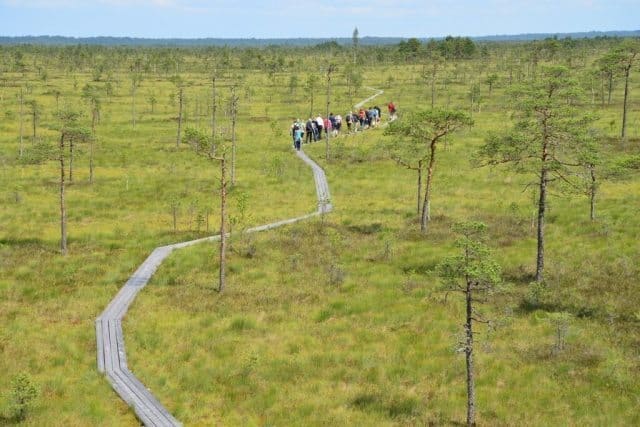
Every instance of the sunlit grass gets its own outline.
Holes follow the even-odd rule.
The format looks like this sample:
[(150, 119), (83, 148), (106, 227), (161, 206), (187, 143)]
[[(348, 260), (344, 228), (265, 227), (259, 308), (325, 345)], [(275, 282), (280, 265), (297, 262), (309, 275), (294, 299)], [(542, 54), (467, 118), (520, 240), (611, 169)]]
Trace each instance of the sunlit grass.
[[(319, 219), (250, 237), (233, 236), (226, 292), (216, 293), (216, 246), (208, 243), (175, 252), (165, 261), (147, 289), (139, 295), (124, 323), (130, 366), (185, 425), (450, 425), (464, 420), (464, 359), (455, 352), (461, 331), (462, 305), (456, 296), (438, 293), (434, 267), (454, 250), (450, 225), (464, 219), (481, 220), (489, 225), (490, 241), (512, 287), (483, 310), (496, 329), (481, 329), (477, 357), (479, 423), (490, 425), (638, 425), (637, 285), (640, 189), (637, 176), (601, 184), (597, 221), (588, 221), (588, 200), (582, 196), (551, 198), (547, 247), (548, 292), (541, 307), (526, 305), (535, 254), (533, 197), (525, 188), (529, 179), (502, 168), (478, 168), (469, 159), (488, 131), (502, 129), (508, 123), (503, 82), (474, 116), (477, 125), (452, 137), (438, 152), (429, 236), (421, 237), (416, 219), (415, 174), (385, 159), (378, 146), (382, 130), (332, 141), (332, 161), (324, 161), (324, 143), (304, 147), (326, 169), (335, 209), (322, 224)], [(30, 425), (135, 425), (132, 413), (95, 369), (94, 319), (154, 247), (215, 233), (218, 227), (217, 166), (185, 146), (175, 149), (175, 106), (167, 101), (175, 88), (166, 78), (145, 78), (138, 93), (136, 130), (132, 129), (127, 75), (118, 72), (115, 96), (105, 102), (98, 134), (95, 183), (88, 185), (88, 147), (80, 147), (75, 162), (75, 183), (68, 186), (70, 256), (58, 256), (57, 164), (52, 160), (39, 165), (18, 163), (17, 87), (4, 87), (0, 125), (0, 350), (0, 391), (6, 391), (13, 373), (28, 371), (41, 388), (41, 397), (28, 419)], [(248, 210), (241, 228), (306, 214), (317, 206), (311, 171), (291, 154), (287, 132), (291, 119), (308, 113), (308, 100), (300, 86), (293, 97), (285, 87), (288, 75), (279, 76), (279, 87), (272, 87), (263, 73), (247, 71), (240, 106), (237, 184), (230, 192), (230, 213), (237, 215), (237, 195), (247, 193)], [(420, 66), (400, 65), (366, 68), (367, 83), (381, 88), (390, 74), (396, 81), (373, 105), (393, 99), (402, 111), (430, 104), (429, 86), (418, 78)], [(55, 149), (55, 98), (47, 92), (56, 87), (63, 92), (63, 101), (85, 110), (78, 93), (91, 75), (77, 72), (78, 89), (73, 89), (73, 76), (52, 71), (46, 86), (32, 74), (26, 75), (44, 112), (37, 134)], [(469, 63), (476, 70), (438, 90), (436, 104), (468, 109), (467, 87), (481, 66)], [(194, 118), (194, 97), (208, 98), (207, 75), (188, 72), (187, 126), (208, 127), (208, 117)], [(547, 311), (572, 312), (565, 353), (553, 354), (555, 334)], [(620, 96), (616, 91), (613, 106), (599, 110), (599, 126), (609, 135), (618, 134)], [(631, 142), (611, 148), (607, 157), (634, 150), (640, 121), (636, 102), (629, 114)], [(344, 86), (339, 85), (333, 105), (343, 116), (349, 109)], [(152, 115), (146, 97), (153, 90), (159, 101)], [(173, 232), (172, 202), (178, 201), (177, 231)], [(324, 111), (324, 93), (317, 93), (314, 110)], [(25, 147), (30, 151), (29, 119), (25, 117)], [(209, 231), (196, 217), (209, 211)], [(220, 109), (219, 125), (228, 129), (228, 119)], [(368, 97), (371, 91), (362, 87), (356, 99)], [(19, 81), (22, 75), (6, 73), (7, 78)], [(228, 88), (219, 89), (225, 103)]]

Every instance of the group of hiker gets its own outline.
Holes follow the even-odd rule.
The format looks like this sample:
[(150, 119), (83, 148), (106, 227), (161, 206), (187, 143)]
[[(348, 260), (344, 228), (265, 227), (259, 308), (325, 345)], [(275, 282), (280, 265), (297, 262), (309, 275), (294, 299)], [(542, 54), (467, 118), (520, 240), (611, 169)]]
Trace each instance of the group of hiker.
[[(374, 106), (367, 109), (361, 108), (355, 112), (351, 111), (343, 118), (340, 114), (335, 115), (331, 112), (328, 117), (324, 118), (320, 115), (315, 118), (310, 117), (304, 124), (299, 118), (291, 124), (290, 133), (293, 141), (293, 145), (296, 150), (300, 150), (303, 139), (305, 143), (315, 142), (321, 140), (324, 131), (325, 136), (330, 135), (334, 137), (339, 135), (342, 129), (343, 119), (346, 124), (348, 133), (350, 134), (378, 126), (381, 120), (381, 111), (378, 106)], [(387, 106), (389, 114), (389, 120), (395, 120), (397, 111), (395, 105), (392, 100)]]

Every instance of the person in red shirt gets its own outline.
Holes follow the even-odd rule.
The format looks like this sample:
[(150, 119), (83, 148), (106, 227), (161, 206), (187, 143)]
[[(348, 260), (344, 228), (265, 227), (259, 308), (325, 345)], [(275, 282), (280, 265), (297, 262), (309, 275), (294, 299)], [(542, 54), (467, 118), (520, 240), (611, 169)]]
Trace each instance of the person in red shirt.
[(390, 117), (390, 120), (394, 120), (396, 117), (396, 107), (392, 100), (388, 105), (388, 109)]

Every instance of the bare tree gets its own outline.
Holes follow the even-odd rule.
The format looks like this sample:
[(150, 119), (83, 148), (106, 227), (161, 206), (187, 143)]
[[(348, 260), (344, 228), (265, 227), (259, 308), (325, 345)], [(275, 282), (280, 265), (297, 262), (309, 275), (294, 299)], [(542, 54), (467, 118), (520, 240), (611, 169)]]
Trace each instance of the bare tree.
[(180, 148), (183, 116), (184, 94), (184, 90), (181, 84), (178, 88), (178, 100), (179, 106), (178, 117), (177, 121), (178, 121), (176, 141), (176, 148)]
[(140, 73), (135, 71), (130, 75), (131, 85), (131, 90), (132, 102), (131, 106), (132, 122), (132, 126), (134, 130), (136, 126), (136, 118), (135, 99), (138, 87), (139, 87), (142, 80), (142, 77)]
[(561, 66), (543, 67), (540, 79), (514, 88), (511, 92), (511, 100), (517, 119), (512, 129), (489, 136), (479, 155), (489, 160), (489, 164), (509, 163), (515, 166), (517, 172), (532, 174), (537, 181), (538, 194), (537, 209), (537, 244), (535, 280), (540, 283), (543, 279), (545, 244), (545, 223), (549, 185), (556, 181), (560, 183), (571, 183), (571, 179), (574, 174), (573, 168), (581, 166), (578, 156), (585, 143), (589, 126), (596, 118), (587, 114), (580, 114), (575, 105), (579, 97), (578, 83), (570, 74), (567, 68)]
[(473, 304), (483, 302), (481, 295), (489, 295), (493, 293), (500, 282), (501, 268), (490, 256), (489, 250), (482, 242), (485, 233), (486, 227), (483, 223), (468, 222), (454, 225), (454, 230), (460, 237), (456, 242), (462, 253), (444, 260), (438, 267), (440, 275), (443, 280), (445, 291), (459, 292), (463, 294), (465, 299), (465, 321), (464, 326), (465, 338), (460, 351), (465, 353), (466, 369), (467, 409), (467, 426), (475, 426), (476, 404), (474, 353), (474, 323), (489, 323), (482, 318)]
[(237, 85), (234, 83), (231, 87), (230, 109), (231, 115), (231, 123), (232, 127), (231, 132), (231, 169), (230, 173), (231, 177), (231, 181), (232, 187), (236, 182), (236, 129), (238, 108), (238, 104), (239, 98), (236, 93)]
[(310, 108), (309, 117), (315, 117), (313, 112), (314, 106), (314, 97), (316, 86), (318, 82), (318, 76), (314, 74), (309, 74), (309, 75), (305, 84), (305, 93), (309, 96), (310, 104)]
[[(326, 117), (328, 121), (328, 119), (330, 112), (331, 83), (331, 76), (333, 72), (334, 72), (336, 68), (334, 64), (329, 64), (326, 71), (327, 79), (327, 83), (326, 106)], [(329, 145), (330, 133), (328, 129), (325, 129), (326, 140), (325, 151), (325, 159), (328, 163), (329, 159)]]
[(80, 142), (90, 139), (90, 134), (88, 130), (80, 126), (78, 122), (79, 114), (71, 110), (60, 113), (61, 126), (60, 130), (59, 151), (60, 178), (59, 183), (60, 219), (60, 230), (61, 234), (60, 243), (60, 250), (63, 255), (67, 255), (67, 213), (65, 195), (65, 143), (67, 140), (70, 144), (76, 141)]
[(212, 155), (215, 154), (216, 148), (216, 125), (217, 103), (216, 83), (217, 77), (217, 69), (214, 68), (211, 78), (212, 84), (212, 100), (211, 123), (211, 144), (210, 151)]
[(20, 104), (20, 111), (19, 113), (20, 119), (19, 136), (20, 138), (19, 157), (22, 158), (24, 150), (24, 142), (23, 138), (24, 128), (23, 130), (24, 124), (23, 114), (24, 112), (24, 90), (22, 86), (21, 85), (19, 98)]
[(407, 114), (402, 120), (397, 120), (390, 124), (387, 134), (394, 136), (400, 140), (418, 141), (425, 145), (428, 150), (426, 157), (421, 154), (413, 157), (417, 160), (428, 158), (427, 173), (421, 218), (421, 231), (426, 234), (430, 217), (430, 207), (433, 175), (436, 161), (436, 154), (438, 143), (441, 139), (463, 127), (474, 125), (469, 115), (461, 111), (447, 110), (437, 108)]
[(37, 136), (36, 129), (37, 131), (37, 125), (41, 110), (39, 105), (36, 100), (32, 100), (27, 102), (31, 110), (30, 113), (32, 120), (32, 143), (35, 144)]
[(83, 97), (89, 105), (91, 114), (91, 127), (92, 137), (89, 141), (89, 152), (90, 156), (89, 161), (89, 181), (92, 185), (94, 176), (94, 146), (96, 139), (96, 126), (100, 119), (101, 101), (98, 90), (95, 86), (87, 85), (83, 88)]
[(226, 224), (227, 219), (226, 206), (227, 187), (226, 172), (226, 154), (223, 149), (223, 152), (221, 156), (216, 159), (220, 161), (220, 169), (221, 173), (220, 184), (220, 200), (221, 206), (220, 210), (221, 214), (220, 237), (219, 262), (219, 284), (218, 291), (221, 292), (224, 290), (226, 282), (226, 251), (227, 247)]
[(357, 27), (355, 27), (353, 32), (352, 35), (352, 39), (353, 59), (354, 66), (357, 62), (357, 57), (359, 45), (359, 32)]

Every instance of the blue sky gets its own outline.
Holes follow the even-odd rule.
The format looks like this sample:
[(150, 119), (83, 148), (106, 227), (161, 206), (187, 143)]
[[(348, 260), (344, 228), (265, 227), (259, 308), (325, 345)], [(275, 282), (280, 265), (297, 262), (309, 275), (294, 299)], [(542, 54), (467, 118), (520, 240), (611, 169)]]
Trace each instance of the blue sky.
[(640, 0), (352, 0), (314, 1), (298, 0), (29, 0), (0, 0), (0, 36), (31, 35), (96, 36), (165, 37), (186, 38), (203, 37), (230, 38), (350, 37), (354, 27), (358, 27), (361, 36), (431, 37), (450, 35), (478, 36), (483, 35), (551, 32), (570, 32), (600, 30), (640, 30)]

